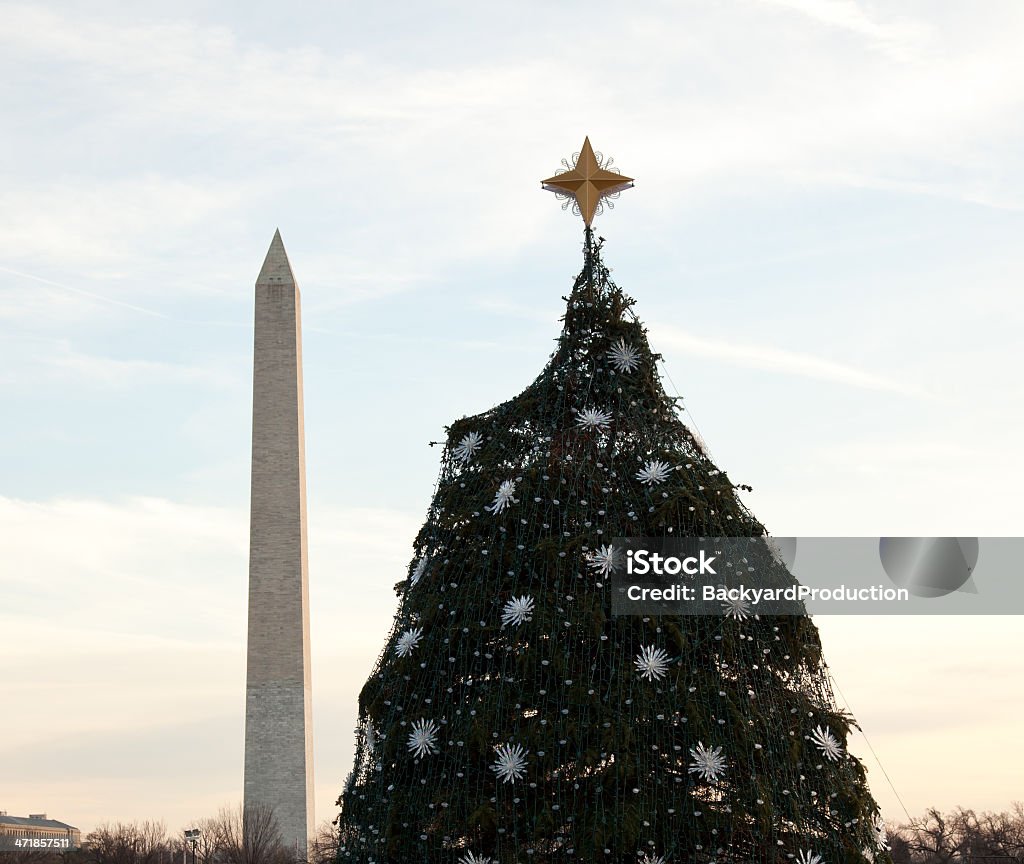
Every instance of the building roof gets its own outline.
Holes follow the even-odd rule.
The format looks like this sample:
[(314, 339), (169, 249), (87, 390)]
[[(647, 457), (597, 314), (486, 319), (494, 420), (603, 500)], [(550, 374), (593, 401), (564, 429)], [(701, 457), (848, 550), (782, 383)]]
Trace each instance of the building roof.
[(51, 819), (45, 819), (26, 817), (19, 817), (4, 815), (0, 815), (0, 824), (24, 827), (45, 828), (65, 830), (78, 830), (77, 828), (66, 823)]

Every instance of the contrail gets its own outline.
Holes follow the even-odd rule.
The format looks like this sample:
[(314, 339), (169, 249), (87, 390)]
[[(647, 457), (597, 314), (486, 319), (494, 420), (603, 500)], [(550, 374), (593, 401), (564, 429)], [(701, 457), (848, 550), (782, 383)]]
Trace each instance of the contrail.
[(0, 266), (0, 272), (6, 273), (31, 280), (106, 303), (119, 306), (138, 312), (152, 316), (166, 319), (170, 317), (160, 312), (142, 307), (77, 288), (62, 284), (45, 278)]

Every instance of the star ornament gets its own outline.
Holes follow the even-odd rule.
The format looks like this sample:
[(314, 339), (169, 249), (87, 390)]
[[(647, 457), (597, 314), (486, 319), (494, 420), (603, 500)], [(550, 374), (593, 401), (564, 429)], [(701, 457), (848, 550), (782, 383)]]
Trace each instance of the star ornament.
[(633, 179), (604, 167), (597, 157), (587, 137), (572, 169), (553, 176), (541, 181), (543, 188), (556, 194), (574, 197), (586, 226), (591, 225), (602, 198), (608, 197), (633, 186)]

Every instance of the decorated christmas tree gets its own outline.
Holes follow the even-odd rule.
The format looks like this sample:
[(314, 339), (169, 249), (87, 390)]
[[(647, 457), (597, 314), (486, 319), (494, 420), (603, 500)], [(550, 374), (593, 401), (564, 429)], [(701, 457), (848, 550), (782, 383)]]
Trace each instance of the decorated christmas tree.
[(586, 144), (566, 170), (543, 183), (569, 198), (586, 223), (583, 268), (573, 284), (556, 350), (540, 376), (520, 396), (450, 426), (437, 489), (419, 535), (390, 636), (360, 696), (355, 764), (341, 798), (339, 861), (357, 864), (545, 864), (549, 862), (791, 862), (807, 864), (877, 861), (886, 857), (883, 829), (860, 762), (845, 750), (853, 720), (835, 707), (816, 629), (807, 616), (756, 617), (740, 606), (721, 616), (612, 616), (610, 577), (618, 553), (613, 538), (651, 536), (760, 537), (766, 530), (741, 503), (731, 479), (713, 464), (662, 388), (654, 355), (630, 299), (611, 280), (590, 225), (603, 199), (630, 184)]

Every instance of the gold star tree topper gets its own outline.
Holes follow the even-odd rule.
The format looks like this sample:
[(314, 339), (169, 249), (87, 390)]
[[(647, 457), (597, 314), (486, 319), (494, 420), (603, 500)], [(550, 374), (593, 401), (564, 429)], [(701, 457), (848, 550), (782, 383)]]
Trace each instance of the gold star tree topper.
[(586, 137), (575, 163), (571, 169), (542, 181), (542, 188), (561, 196), (570, 196), (574, 198), (586, 226), (590, 226), (603, 198), (615, 195), (622, 190), (633, 186), (633, 179), (603, 166), (610, 164), (610, 159), (602, 164)]

